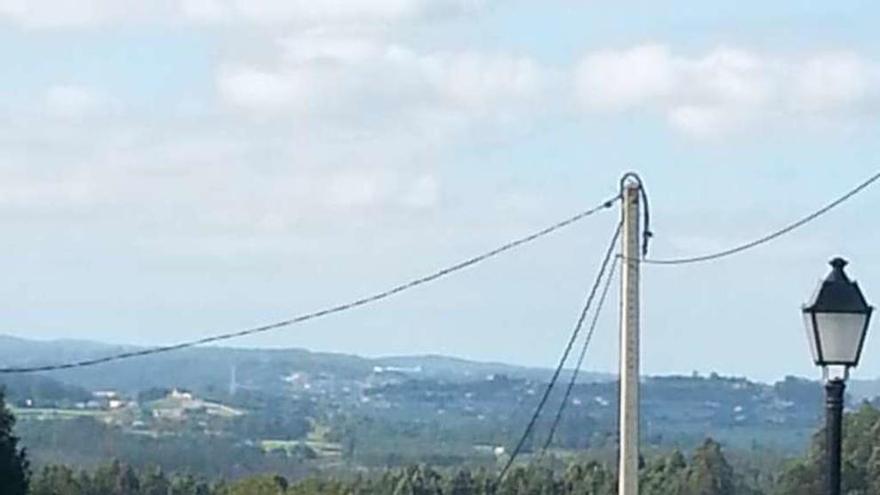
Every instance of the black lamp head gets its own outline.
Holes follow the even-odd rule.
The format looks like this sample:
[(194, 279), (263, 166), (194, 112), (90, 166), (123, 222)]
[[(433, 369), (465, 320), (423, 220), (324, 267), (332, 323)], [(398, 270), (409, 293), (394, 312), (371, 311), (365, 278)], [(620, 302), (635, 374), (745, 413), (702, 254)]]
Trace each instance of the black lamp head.
[(849, 278), (845, 271), (848, 262), (842, 258), (836, 257), (830, 261), (832, 270), (820, 284), (810, 301), (802, 308), (815, 364), (825, 367), (834, 366), (854, 367), (858, 364), (873, 309), (867, 302), (857, 283)]

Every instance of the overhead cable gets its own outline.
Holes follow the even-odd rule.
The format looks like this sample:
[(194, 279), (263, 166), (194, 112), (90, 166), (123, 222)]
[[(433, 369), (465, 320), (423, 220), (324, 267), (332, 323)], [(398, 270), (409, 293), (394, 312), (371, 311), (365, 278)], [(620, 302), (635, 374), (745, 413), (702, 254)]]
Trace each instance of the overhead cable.
[(647, 258), (640, 261), (644, 263), (658, 265), (679, 265), (696, 263), (714, 260), (733, 255), (767, 243), (795, 230), (822, 216), (861, 192), (880, 179), (880, 171), (842, 196), (816, 211), (797, 221), (769, 234), (749, 242), (724, 250), (703, 255), (678, 258), (661, 259)]
[(612, 236), (606, 251), (598, 273), (592, 285), (576, 323), (557, 365), (536, 407), (508, 460), (496, 479), (496, 486), (502, 481), (522, 451), (535, 426), (562, 371), (575, 342), (581, 331), (605, 273), (613, 257), (614, 250), (621, 232), (622, 222), (619, 222)]
[(17, 366), (0, 368), (0, 374), (44, 372), (91, 366), (138, 357), (169, 352), (266, 332), (343, 312), (383, 300), (395, 295), (428, 283), (482, 262), (513, 249), (536, 240), (577, 222), (600, 211), (611, 208), (621, 196), (617, 195), (592, 208), (530, 234), (507, 243), (489, 251), (436, 271), (428, 275), (414, 279), (378, 293), (335, 306), (302, 315), (286, 320), (238, 331), (209, 336), (173, 344), (136, 350), (95, 358), (86, 359), (64, 363), (35, 366)]
[(553, 440), (556, 431), (560, 423), (577, 380), (594, 333), (597, 326), (600, 315), (611, 286), (618, 263), (619, 258), (615, 257), (605, 279), (605, 283), (594, 313), (589, 329), (587, 333), (575, 367), (573, 371), (561, 402), (542, 449), (542, 453), (547, 451)]

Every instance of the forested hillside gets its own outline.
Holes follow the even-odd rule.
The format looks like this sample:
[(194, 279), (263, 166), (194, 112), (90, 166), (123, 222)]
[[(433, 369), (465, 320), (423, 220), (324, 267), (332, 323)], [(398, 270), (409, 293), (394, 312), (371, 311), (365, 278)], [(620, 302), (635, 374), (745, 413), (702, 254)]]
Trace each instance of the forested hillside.
[[(34, 475), (29, 493), (33, 495), (311, 495), (534, 495), (573, 495), (577, 494), (610, 495), (616, 493), (615, 474), (608, 464), (596, 461), (569, 461), (548, 457), (526, 465), (517, 466), (501, 481), (497, 483), (497, 470), (490, 468), (469, 468), (443, 469), (423, 465), (374, 472), (318, 475), (295, 479), (268, 473), (230, 481), (200, 478), (183, 473), (170, 473), (157, 468), (138, 471), (129, 466), (115, 462), (91, 471), (77, 471), (64, 466), (47, 466)], [(677, 450), (651, 455), (646, 459), (641, 472), (641, 491), (646, 495), (823, 495), (820, 460), (821, 437), (818, 433), (809, 454), (777, 468), (761, 463), (760, 457), (749, 460), (747, 469), (731, 461), (717, 442), (707, 439), (689, 455)], [(846, 417), (844, 452), (845, 466), (844, 493), (848, 495), (864, 495), (880, 493), (880, 437), (880, 411), (866, 405)]]

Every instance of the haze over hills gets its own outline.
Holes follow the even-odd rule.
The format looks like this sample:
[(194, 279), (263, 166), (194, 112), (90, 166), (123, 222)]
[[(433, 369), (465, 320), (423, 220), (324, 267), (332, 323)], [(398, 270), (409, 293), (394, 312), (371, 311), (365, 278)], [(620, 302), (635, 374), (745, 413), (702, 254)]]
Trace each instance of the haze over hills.
[[(89, 367), (53, 371), (50, 376), (64, 382), (74, 383), (87, 388), (109, 388), (132, 391), (153, 387), (178, 386), (191, 388), (224, 387), (229, 383), (233, 367), (240, 386), (271, 389), (282, 382), (280, 378), (294, 372), (323, 373), (343, 380), (367, 376), (378, 370), (407, 373), (422, 378), (446, 380), (467, 380), (480, 379), (493, 374), (544, 381), (552, 370), (497, 363), (489, 363), (436, 355), (367, 358), (349, 354), (316, 352), (296, 348), (280, 349), (256, 349), (206, 346), (141, 357)], [(98, 358), (118, 353), (141, 350), (145, 347), (109, 344), (79, 340), (33, 340), (0, 335), (0, 366), (35, 366)], [(581, 372), (581, 381), (605, 381), (615, 379), (611, 374)]]

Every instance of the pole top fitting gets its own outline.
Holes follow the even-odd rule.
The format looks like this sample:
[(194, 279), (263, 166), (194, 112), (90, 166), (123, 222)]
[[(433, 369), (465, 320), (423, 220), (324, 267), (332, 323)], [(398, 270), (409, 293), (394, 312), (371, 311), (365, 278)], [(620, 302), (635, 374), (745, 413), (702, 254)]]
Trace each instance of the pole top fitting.
[(637, 172), (629, 171), (624, 174), (620, 180), (620, 198), (624, 198), (624, 193), (629, 192), (640, 195), (644, 205), (643, 213), (644, 219), (642, 246), (642, 258), (647, 255), (649, 243), (653, 235), (650, 226), (650, 217), (647, 194), (641, 178)]
[(624, 189), (634, 188), (641, 189), (642, 187), (642, 181), (640, 176), (635, 172), (630, 171), (625, 173), (620, 180), (620, 188), (622, 193)]

